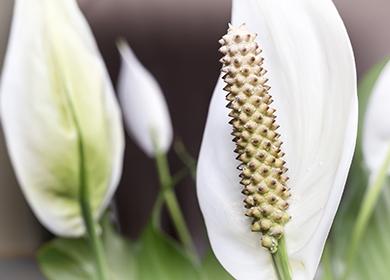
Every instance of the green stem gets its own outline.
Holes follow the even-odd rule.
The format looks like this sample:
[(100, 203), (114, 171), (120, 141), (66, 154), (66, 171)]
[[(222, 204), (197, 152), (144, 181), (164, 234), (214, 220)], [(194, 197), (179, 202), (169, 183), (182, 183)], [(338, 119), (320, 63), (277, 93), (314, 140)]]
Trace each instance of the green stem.
[(333, 280), (334, 278), (334, 277), (331, 265), (330, 249), (330, 245), (327, 244), (325, 247), (324, 252), (322, 257), (323, 267), (323, 275), (322, 280)]
[(160, 228), (160, 219), (162, 204), (163, 206), (164, 197), (162, 193), (160, 193), (157, 198), (154, 204), (152, 211), (152, 223), (155, 228)]
[(389, 147), (386, 156), (373, 183), (368, 187), (364, 196), (360, 210), (358, 214), (356, 222), (353, 230), (353, 234), (347, 251), (346, 268), (343, 275), (342, 279), (347, 279), (352, 269), (353, 264), (357, 253), (359, 244), (367, 227), (370, 218), (373, 212), (377, 201), (384, 185), (390, 165), (390, 145)]
[[(97, 233), (97, 225), (93, 216), (88, 185), (88, 181), (85, 164), (86, 162), (85, 156), (84, 141), (82, 132), (72, 100), (69, 93), (66, 81), (67, 81), (66, 72), (54, 71), (56, 75), (60, 75), (56, 78), (64, 90), (64, 95), (74, 123), (77, 136), (77, 140), (79, 159), (79, 197), (80, 195), (79, 201), (81, 210), (81, 214), (85, 225), (90, 245), (95, 257), (95, 262), (97, 277), (98, 280), (108, 280), (108, 268), (105, 256), (102, 242)], [(56, 60), (57, 57), (62, 57), (56, 55), (53, 62), (55, 67), (61, 68), (61, 61)]]
[(73, 108), (74, 107), (70, 106), (71, 108), (78, 136), (79, 164), (79, 168), (80, 176), (79, 180), (80, 184), (80, 201), (81, 213), (84, 221), (90, 244), (90, 245), (95, 257), (95, 262), (97, 277), (98, 280), (108, 280), (108, 269), (107, 262), (105, 257), (103, 245), (101, 240), (97, 233), (97, 223), (96, 223), (92, 213), (92, 209), (90, 201), (91, 196), (89, 192), (88, 183), (88, 179), (86, 175), (85, 156), (85, 152), (82, 133)]
[[(161, 210), (164, 200), (164, 196), (163, 192), (160, 192), (157, 198), (153, 207), (152, 214), (152, 223), (155, 228), (160, 228), (160, 220)], [(173, 176), (171, 188), (174, 189), (174, 188), (188, 173), (186, 168), (184, 169), (183, 169)]]
[(196, 165), (197, 165), (196, 161), (188, 152), (185, 146), (182, 141), (178, 140), (175, 142), (174, 149), (175, 151), (180, 160), (182, 161), (189, 170), (193, 179), (196, 180)]
[(274, 267), (279, 280), (292, 280), (290, 267), (289, 265), (289, 261), (286, 248), (285, 238), (283, 236), (279, 241), (277, 253), (271, 254), (272, 256)]
[(190, 233), (185, 222), (185, 220), (181, 210), (176, 196), (172, 187), (173, 181), (171, 176), (167, 159), (165, 153), (158, 151), (155, 153), (156, 159), (156, 164), (159, 178), (162, 189), (164, 198), (169, 212), (179, 237), (184, 246), (186, 251), (189, 255), (189, 256), (195, 260), (197, 260), (197, 256)]
[(80, 199), (83, 218), (85, 223), (91, 247), (95, 257), (95, 262), (98, 280), (104, 280), (108, 279), (108, 272), (106, 259), (105, 257), (103, 245), (101, 240), (97, 233), (97, 229), (96, 224), (92, 215), (89, 203), (89, 199), (85, 197), (87, 195), (83, 195)]

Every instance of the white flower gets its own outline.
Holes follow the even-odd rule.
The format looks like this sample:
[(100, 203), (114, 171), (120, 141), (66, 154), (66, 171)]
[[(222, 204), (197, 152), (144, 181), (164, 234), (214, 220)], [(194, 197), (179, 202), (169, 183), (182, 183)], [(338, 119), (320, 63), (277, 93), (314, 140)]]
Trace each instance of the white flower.
[(364, 158), (372, 177), (375, 176), (382, 165), (390, 149), (390, 120), (389, 116), (390, 100), (390, 62), (388, 62), (382, 71), (377, 81), (369, 98), (364, 121), (363, 132), (362, 146)]
[[(291, 189), (290, 207), (288, 211), (292, 218), (286, 226), (286, 244), (294, 279), (312, 279), (316, 271), (324, 245), (340, 200), (354, 151), (357, 128), (357, 103), (355, 66), (352, 49), (347, 33), (336, 9), (331, 0), (297, 0), (293, 1), (271, 0), (233, 0), (233, 25), (246, 24), (248, 30), (258, 33), (258, 42), (263, 51), (264, 63), (272, 95), (282, 141), (290, 179), (287, 184)], [(212, 247), (221, 264), (237, 279), (276, 279), (270, 253), (260, 246), (260, 233), (252, 233), (250, 229), (250, 219), (244, 216), (243, 197), (241, 192), (239, 172), (236, 168), (239, 163), (235, 157), (230, 125), (222, 79), (219, 79), (211, 103), (199, 159), (197, 182), (198, 197)]]
[(124, 115), (125, 122), (130, 135), (134, 138), (135, 141), (148, 156), (153, 157), (156, 152), (156, 148), (165, 153), (169, 150), (172, 142), (172, 126), (168, 109), (163, 93), (157, 82), (148, 70), (142, 65), (126, 42), (120, 41), (118, 45), (122, 60), (122, 64), (120, 74), (118, 80), (118, 92)]
[(90, 196), (90, 202), (94, 217), (97, 218), (111, 199), (121, 175), (124, 142), (120, 111), (116, 101), (111, 83), (91, 32), (75, 1), (71, 0), (16, 0), (9, 45), (6, 56), (1, 85), (1, 99), (2, 119), (7, 145), (18, 180), (28, 201), (41, 223), (54, 233), (63, 236), (78, 236), (84, 233), (85, 229), (80, 210), (80, 167), (83, 155), (85, 175)]

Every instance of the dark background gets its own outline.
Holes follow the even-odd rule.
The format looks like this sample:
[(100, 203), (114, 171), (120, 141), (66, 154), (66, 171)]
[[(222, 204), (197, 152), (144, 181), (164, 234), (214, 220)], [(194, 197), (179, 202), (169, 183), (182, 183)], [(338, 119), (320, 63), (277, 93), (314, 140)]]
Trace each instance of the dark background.
[[(219, 37), (225, 33), (230, 16), (230, 0), (79, 0), (80, 5), (92, 28), (112, 78), (115, 83), (119, 65), (119, 58), (114, 41), (119, 37), (125, 37), (143, 63), (154, 75), (162, 87), (169, 106), (176, 137), (181, 139), (195, 158), (198, 154), (209, 102), (218, 73), (219, 66), (217, 49)], [(46, 237), (28, 209), (17, 185), (7, 157), (2, 136), (0, 142), (0, 257), (31, 256), (36, 248)], [(344, 20), (350, 35), (355, 52), (359, 76), (390, 53), (390, 18), (387, 13), (390, 9), (390, 0), (336, 0), (335, 2)], [(135, 238), (147, 221), (158, 191), (158, 183), (153, 161), (145, 156), (131, 140), (127, 139), (126, 154), (122, 181), (117, 192), (116, 199), (121, 228), (127, 236)], [(192, 179), (188, 178), (176, 188), (184, 212), (198, 246), (201, 250), (208, 244), (196, 197), (195, 185)], [(0, 0), (0, 66), (5, 46), (11, 11), (11, 0)], [(172, 150), (169, 155), (172, 172), (180, 170), (183, 165)], [(165, 226), (168, 232), (174, 233), (165, 214)]]

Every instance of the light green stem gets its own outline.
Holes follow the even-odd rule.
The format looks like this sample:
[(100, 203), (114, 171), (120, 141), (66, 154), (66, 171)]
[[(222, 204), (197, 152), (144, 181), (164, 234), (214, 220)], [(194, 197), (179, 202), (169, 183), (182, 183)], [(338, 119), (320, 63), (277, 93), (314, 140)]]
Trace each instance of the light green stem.
[(358, 251), (359, 244), (363, 236), (370, 218), (374, 210), (377, 201), (384, 185), (390, 165), (390, 145), (389, 147), (386, 156), (373, 183), (368, 187), (364, 196), (362, 204), (359, 212), (357, 218), (355, 225), (353, 229), (352, 237), (347, 251), (346, 268), (343, 275), (342, 279), (347, 279), (351, 271), (356, 255)]
[(187, 253), (192, 259), (197, 261), (197, 255), (193, 243), (192, 238), (188, 229), (183, 215), (181, 210), (176, 196), (172, 187), (173, 185), (173, 180), (171, 176), (167, 159), (165, 153), (161, 152), (157, 150), (155, 155), (156, 159), (156, 164), (160, 182), (163, 191), (163, 195), (170, 215), (177, 232), (179, 238), (183, 244)]
[[(160, 221), (161, 209), (164, 202), (164, 195), (163, 191), (161, 191), (158, 196), (153, 207), (152, 214), (152, 223), (155, 228), (160, 228)], [(178, 184), (188, 173), (186, 168), (178, 172), (172, 179), (172, 183), (171, 188), (174, 189), (177, 184)]]
[(99, 280), (105, 280), (109, 279), (108, 276), (107, 262), (105, 257), (103, 245), (101, 240), (97, 233), (97, 227), (92, 214), (90, 205), (88, 197), (88, 192), (86, 187), (80, 189), (86, 189), (80, 192), (81, 196), (80, 199), (82, 214), (85, 224), (89, 239), (91, 248), (93, 252), (95, 257), (95, 261), (97, 276)]
[(188, 152), (185, 146), (182, 141), (178, 140), (175, 142), (174, 149), (176, 153), (180, 159), (186, 166), (190, 171), (193, 179), (196, 180), (196, 165), (197, 165), (196, 161)]
[(292, 279), (291, 274), (288, 255), (287, 253), (285, 239), (283, 236), (279, 241), (277, 253), (271, 254), (272, 256), (274, 266), (277, 276), (279, 280), (290, 280)]
[(334, 277), (331, 264), (330, 247), (331, 246), (327, 244), (325, 247), (324, 252), (322, 257), (323, 269), (323, 275), (322, 280), (333, 280), (334, 278)]
[[(77, 140), (79, 159), (79, 196), (80, 196), (79, 200), (81, 211), (81, 213), (86, 229), (91, 248), (94, 254), (95, 260), (95, 267), (98, 280), (108, 280), (108, 268), (102, 242), (97, 233), (97, 224), (93, 216), (91, 207), (89, 190), (85, 164), (86, 162), (83, 135), (72, 100), (69, 93), (66, 81), (66, 73), (55, 73), (58, 75), (64, 75), (57, 78), (63, 88), (66, 101), (77, 132)], [(61, 62), (54, 59), (55, 66), (60, 66)]]
[(108, 268), (103, 246), (101, 239), (97, 233), (97, 223), (96, 223), (92, 213), (92, 209), (90, 201), (90, 196), (88, 185), (88, 179), (86, 175), (85, 156), (85, 152), (82, 133), (81, 129), (77, 120), (75, 112), (70, 100), (68, 100), (71, 110), (78, 136), (79, 167), (79, 176), (80, 188), (79, 192), (80, 196), (80, 200), (81, 213), (84, 221), (90, 244), (92, 250), (94, 254), (96, 271), (98, 280), (108, 280)]

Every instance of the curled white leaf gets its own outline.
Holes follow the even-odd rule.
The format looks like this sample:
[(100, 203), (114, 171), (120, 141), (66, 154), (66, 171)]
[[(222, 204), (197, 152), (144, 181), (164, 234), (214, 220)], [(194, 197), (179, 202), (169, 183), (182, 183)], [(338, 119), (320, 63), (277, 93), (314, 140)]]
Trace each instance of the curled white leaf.
[(1, 87), (1, 100), (2, 120), (8, 149), (18, 179), (26, 198), (40, 222), (56, 235), (65, 236), (81, 236), (85, 231), (80, 209), (80, 157), (79, 138), (84, 146), (85, 174), (89, 191), (89, 198), (94, 217), (98, 218), (112, 197), (121, 175), (124, 144), (120, 111), (116, 101), (111, 83), (89, 27), (74, 0), (16, 0), (10, 37), (3, 71)]

